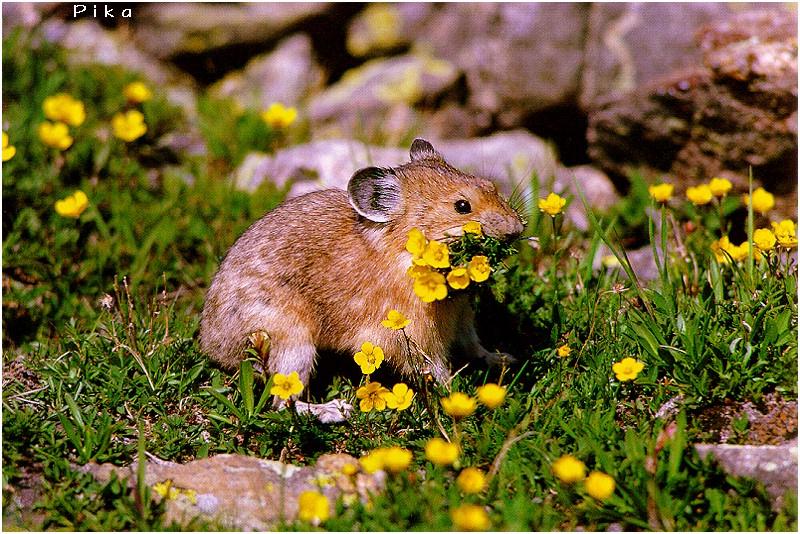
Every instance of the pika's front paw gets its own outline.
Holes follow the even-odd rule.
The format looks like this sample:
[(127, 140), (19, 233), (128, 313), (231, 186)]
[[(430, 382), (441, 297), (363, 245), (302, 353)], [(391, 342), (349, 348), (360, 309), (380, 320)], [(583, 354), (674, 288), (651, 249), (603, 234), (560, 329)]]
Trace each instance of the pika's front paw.
[(300, 401), (296, 401), (295, 404), (297, 413), (310, 413), (316, 417), (321, 423), (335, 423), (342, 422), (349, 418), (353, 409), (352, 405), (341, 399), (336, 399), (327, 403), (317, 404), (307, 403)]

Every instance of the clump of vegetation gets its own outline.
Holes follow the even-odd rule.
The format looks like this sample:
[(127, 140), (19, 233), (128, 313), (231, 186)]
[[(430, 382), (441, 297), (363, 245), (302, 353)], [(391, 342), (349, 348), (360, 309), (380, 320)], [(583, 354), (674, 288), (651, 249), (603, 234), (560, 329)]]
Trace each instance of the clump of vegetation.
[[(451, 291), (465, 281), (449, 274), (483, 256), (488, 267), (467, 280), (477, 288), (479, 325), (485, 342), (514, 354), (520, 363), (510, 368), (461, 371), (446, 385), (379, 382), (383, 350), (367, 340), (353, 359), (362, 372), (358, 380), (337, 377), (319, 394), (292, 376), (260, 377), (247, 359), (233, 377), (216, 368), (200, 353), (195, 339), (203, 294), (224, 252), (251, 222), (281, 201), (285, 193), (267, 184), (253, 194), (235, 190), (228, 175), (249, 149), (269, 150), (302, 137), (292, 129), (297, 117), (285, 108), (221, 112), (229, 103), (207, 100), (201, 106), (201, 128), (209, 154), (189, 157), (168, 148), (167, 136), (185, 124), (184, 114), (143, 77), (114, 68), (69, 66), (58, 48), (16, 33), (4, 39), (3, 203), (4, 209), (3, 499), (8, 506), (17, 490), (38, 480), (36, 516), (8, 516), (23, 527), (81, 530), (216, 528), (216, 524), (165, 524), (162, 504), (150, 504), (154, 493), (167, 498), (181, 488), (137, 486), (133, 495), (121, 479), (100, 483), (73, 467), (91, 461), (130, 465), (147, 453), (179, 463), (220, 453), (238, 453), (305, 464), (332, 450), (352, 453), (363, 472), (386, 471), (387, 489), (367, 502), (330, 503), (320, 491), (301, 495), (299, 520), (281, 525), (283, 529), (376, 530), (448, 529), (569, 530), (580, 529), (797, 530), (794, 502), (777, 511), (761, 484), (724, 474), (713, 462), (701, 460), (690, 443), (704, 432), (687, 413), (727, 400), (755, 400), (773, 393), (797, 399), (797, 286), (795, 221), (773, 219), (770, 193), (756, 188), (744, 204), (723, 181), (712, 181), (678, 200), (668, 184), (635, 185), (624, 210), (602, 216), (587, 209), (592, 227), (586, 235), (568, 227), (561, 213), (569, 200), (554, 193), (543, 198), (528, 224), (535, 246), (522, 241), (518, 255), (470, 228), (447, 246), (448, 266), (439, 263), (444, 251), (434, 246), (424, 267), (440, 274)], [(290, 397), (301, 391), (309, 400), (350, 399), (356, 406), (350, 425), (325, 425), (293, 410), (271, 411), (271, 395)], [(620, 229), (643, 232), (653, 249), (659, 279), (647, 285), (636, 277), (611, 226), (625, 213)], [(382, 323), (404, 337), (407, 322), (401, 310), (391, 310)], [(595, 260), (601, 242), (614, 252), (600, 268)], [(749, 217), (741, 229), (731, 213), (745, 205)], [(676, 415), (655, 416), (668, 401), (677, 406)], [(410, 246), (422, 260), (430, 242)]]

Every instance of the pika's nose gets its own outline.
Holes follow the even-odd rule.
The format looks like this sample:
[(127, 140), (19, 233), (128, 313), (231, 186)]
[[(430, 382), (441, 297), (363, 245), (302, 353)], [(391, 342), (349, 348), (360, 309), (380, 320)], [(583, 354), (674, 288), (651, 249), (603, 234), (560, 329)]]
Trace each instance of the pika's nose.
[(512, 219), (512, 230), (509, 234), (509, 237), (514, 238), (518, 237), (523, 232), (525, 227), (524, 223), (520, 217), (515, 215)]
[(497, 213), (493, 213), (486, 217), (485, 224), (486, 233), (500, 239), (513, 239), (519, 236), (524, 230), (524, 225), (522, 221), (516, 214), (508, 215)]

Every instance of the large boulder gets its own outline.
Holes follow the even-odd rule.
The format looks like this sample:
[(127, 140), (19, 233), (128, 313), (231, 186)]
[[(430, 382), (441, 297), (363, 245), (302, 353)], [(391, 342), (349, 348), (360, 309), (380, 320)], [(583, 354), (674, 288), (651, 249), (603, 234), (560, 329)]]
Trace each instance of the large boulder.
[(598, 102), (611, 96), (623, 94), (662, 77), (663, 73), (694, 65), (700, 62), (702, 55), (695, 42), (695, 33), (700, 26), (720, 17), (732, 13), (729, 4), (696, 2), (685, 4), (661, 3), (593, 3), (589, 13), (579, 100), (582, 107), (588, 109)]
[[(320, 457), (314, 466), (296, 466), (274, 461), (233, 454), (222, 454), (181, 464), (164, 461), (147, 461), (144, 472), (144, 483), (152, 488), (151, 495), (166, 500), (165, 521), (185, 524), (196, 518), (218, 524), (227, 529), (247, 531), (275, 530), (280, 521), (294, 521), (298, 516), (298, 496), (304, 491), (311, 490), (323, 493), (328, 500), (331, 510), (340, 496), (346, 504), (359, 499), (366, 503), (370, 493), (381, 491), (384, 484), (384, 473), (379, 471), (371, 475), (359, 471), (359, 462), (347, 454), (327, 454)], [(137, 472), (137, 464), (126, 467), (90, 463), (78, 469), (93, 475), (100, 482), (108, 482), (113, 475), (120, 479), (127, 479), (130, 488), (135, 491)]]
[[(252, 190), (265, 180), (269, 180), (281, 187), (291, 183), (290, 197), (321, 189), (332, 188), (345, 189), (348, 181), (355, 171), (366, 166), (396, 166), (409, 160), (408, 149), (371, 146), (355, 140), (340, 139), (317, 141), (284, 149), (274, 155), (250, 154), (234, 174), (238, 187)], [(558, 167), (553, 150), (542, 140), (524, 131), (501, 132), (488, 137), (462, 140), (430, 140), (449, 163), (462, 170), (491, 178), (507, 196), (521, 184), (523, 191), (527, 189), (534, 174), (545, 184), (552, 180)]]
[(240, 3), (236, 4), (192, 3), (160, 3), (144, 4), (135, 8), (136, 21), (133, 38), (137, 44), (155, 57), (170, 58), (183, 54), (196, 54), (234, 45), (268, 42), (276, 39), (301, 22), (325, 12), (330, 7), (328, 3), (313, 2), (303, 3), (289, 2), (285, 3)]
[(321, 68), (314, 59), (311, 39), (306, 34), (296, 34), (280, 42), (273, 52), (252, 58), (243, 70), (228, 74), (210, 88), (210, 92), (214, 97), (232, 98), (241, 106), (245, 108), (265, 109), (272, 103), (277, 101), (289, 105), (297, 106), (322, 86), (325, 77)]
[(410, 53), (392, 58), (372, 60), (357, 68), (349, 70), (338, 82), (311, 99), (309, 106), (309, 117), (316, 137), (340, 137), (355, 131), (365, 133), (372, 139), (381, 139), (385, 142), (396, 143), (418, 122), (418, 115), (414, 107), (430, 102), (454, 84), (457, 78), (457, 70), (452, 64), (423, 53)]
[(731, 476), (752, 478), (761, 482), (773, 499), (773, 509), (778, 510), (784, 506), (786, 496), (793, 493), (796, 502), (798, 481), (797, 442), (796, 437), (793, 441), (779, 445), (741, 445), (719, 444), (696, 444), (695, 448), (702, 459), (711, 456), (723, 470)]
[(502, 126), (517, 124), (521, 116), (568, 101), (577, 92), (583, 58), (583, 38), (588, 12), (587, 4), (519, 4), (515, 3), (485, 4), (465, 4), (453, 3), (433, 12), (426, 22), (417, 27), (415, 34), (417, 44), (430, 46), (438, 56), (453, 62), (465, 74), (469, 93), (469, 106), (477, 111), (497, 115)]
[(740, 192), (746, 189), (748, 173), (751, 168), (756, 182), (779, 194), (778, 205), (787, 213), (794, 212), (797, 172), (797, 59), (796, 12), (788, 10), (746, 12), (706, 26), (698, 34), (698, 44), (703, 53), (702, 64), (670, 73), (664, 78), (610, 101), (591, 112), (588, 132), (589, 154), (596, 164), (621, 180), (632, 168), (640, 168), (657, 177), (667, 174), (679, 180), (679, 187), (719, 175), (730, 178)]
[(532, 112), (569, 101), (578, 91), (583, 54), (583, 31), (586, 25), (588, 10), (587, 4), (457, 3), (438, 5), (412, 3), (369, 7), (350, 24), (347, 48), (355, 55), (368, 56), (405, 46), (417, 49), (431, 50), (436, 57), (446, 60), (465, 76), (468, 112), (476, 126), (485, 130), (497, 118), (503, 127), (518, 125), (523, 117)]

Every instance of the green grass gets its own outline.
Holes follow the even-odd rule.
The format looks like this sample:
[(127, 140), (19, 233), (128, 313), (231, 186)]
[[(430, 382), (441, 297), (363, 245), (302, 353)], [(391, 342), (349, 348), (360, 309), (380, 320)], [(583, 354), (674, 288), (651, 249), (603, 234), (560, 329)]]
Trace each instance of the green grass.
[[(583, 235), (534, 211), (528, 232), (540, 238), (538, 250), (526, 245), (477, 297), (479, 331), (486, 347), (512, 352), (521, 362), (502, 377), (509, 396), (494, 412), (482, 407), (457, 425), (463, 451), (460, 464), (497, 472), (484, 494), (463, 497), (453, 481), (458, 470), (431, 465), (422, 452), (438, 421), (451, 436), (456, 431), (450, 418), (416, 400), (406, 412), (357, 413), (349, 423), (325, 426), (289, 411), (271, 411), (266, 382), (246, 364), (234, 375), (218, 370), (199, 350), (196, 339), (204, 292), (224, 252), (247, 226), (281, 201), (285, 193), (266, 185), (252, 194), (235, 190), (227, 176), (249, 149), (272, 150), (282, 139), (245, 110), (237, 117), (230, 103), (202, 98), (200, 131), (210, 148), (209, 156), (190, 158), (163, 148), (164, 135), (186, 124), (184, 115), (158, 94), (143, 106), (149, 133), (129, 145), (108, 137), (108, 120), (125, 105), (120, 89), (137, 76), (117, 69), (67, 66), (61, 51), (44, 44), (36, 49), (19, 33), (4, 39), (4, 125), (18, 154), (3, 166), (3, 370), (3, 508), (31, 478), (42, 481), (33, 516), (3, 517), (22, 527), (77, 530), (214, 529), (214, 524), (165, 525), (162, 507), (132, 495), (118, 479), (103, 485), (74, 468), (91, 461), (128, 465), (140, 458), (140, 444), (158, 458), (180, 462), (231, 452), (306, 464), (329, 451), (342, 451), (359, 456), (378, 446), (396, 444), (414, 451), (413, 468), (426, 474), (390, 476), (386, 492), (373, 498), (372, 506), (339, 504), (323, 527), (330, 530), (451, 530), (450, 509), (466, 501), (488, 506), (494, 530), (608, 529), (613, 523), (624, 529), (735, 530), (796, 530), (795, 502), (776, 512), (761, 484), (725, 475), (713, 463), (701, 461), (690, 444), (704, 433), (691, 413), (726, 400), (756, 400), (773, 391), (794, 400), (797, 393), (797, 271), (773, 257), (752, 266), (718, 265), (708, 250), (723, 224), (739, 225), (730, 200), (719, 210), (677, 205), (666, 218), (669, 236), (651, 231), (645, 185), (635, 176), (631, 194), (611, 213), (592, 217), (593, 230)], [(657, 283), (633, 283), (619, 270), (593, 270), (593, 259), (602, 240), (615, 247), (630, 239), (667, 245), (669, 262), (662, 262)], [(63, 154), (44, 148), (35, 135), (45, 96), (66, 91), (87, 105), (87, 122), (74, 132), (75, 144)], [(617, 480), (614, 496), (601, 503), (586, 495), (582, 485), (565, 486), (552, 474), (552, 461), (568, 453)], [(88, 193), (90, 205), (77, 221), (56, 215), (52, 204), (78, 188)], [(474, 393), (476, 386), (499, 379), (499, 369), (475, 369), (456, 376), (452, 390)], [(627, 355), (645, 363), (642, 373), (631, 383), (615, 380), (611, 365)], [(337, 376), (314, 393), (319, 398), (353, 397), (358, 384)], [(654, 417), (660, 405), (683, 394), (681, 413), (671, 422)], [(561, 359), (554, 349), (567, 343), (573, 351)], [(680, 222), (690, 219), (698, 229), (688, 235)], [(281, 528), (305, 530), (311, 526), (299, 521)], [(215, 124), (208, 121), (220, 112), (227, 118)], [(433, 399), (447, 393), (434, 386)]]

